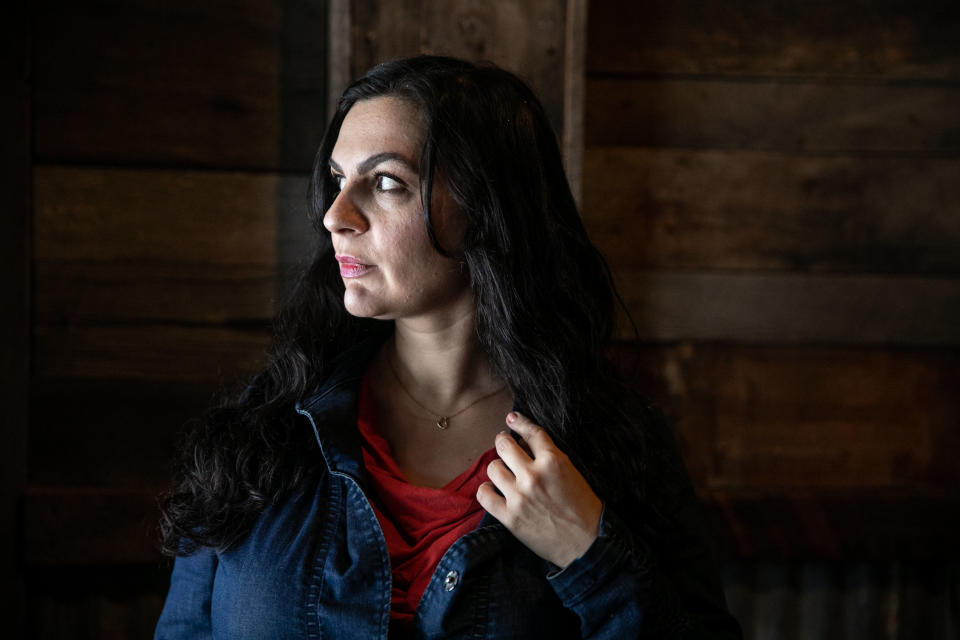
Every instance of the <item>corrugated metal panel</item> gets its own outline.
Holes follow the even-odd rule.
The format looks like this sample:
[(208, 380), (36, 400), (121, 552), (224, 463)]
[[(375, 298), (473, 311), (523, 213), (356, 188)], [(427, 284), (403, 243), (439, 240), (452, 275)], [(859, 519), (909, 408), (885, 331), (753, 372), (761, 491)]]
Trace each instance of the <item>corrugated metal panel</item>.
[(723, 574), (729, 606), (743, 626), (745, 639), (753, 640), (960, 640), (960, 563), (858, 562), (836, 563), (822, 562), (761, 562), (731, 561), (724, 566)]

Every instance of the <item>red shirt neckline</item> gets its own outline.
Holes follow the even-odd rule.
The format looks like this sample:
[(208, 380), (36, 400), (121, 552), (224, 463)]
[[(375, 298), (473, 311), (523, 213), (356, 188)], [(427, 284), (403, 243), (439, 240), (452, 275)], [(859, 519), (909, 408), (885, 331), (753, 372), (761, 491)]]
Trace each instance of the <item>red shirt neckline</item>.
[[(395, 479), (409, 485), (417, 490), (445, 492), (455, 491), (468, 481), (479, 471), (478, 466), (491, 454), (496, 457), (495, 447), (490, 448), (474, 461), (472, 465), (441, 487), (431, 487), (413, 484), (407, 479), (394, 458), (390, 444), (377, 430), (375, 426), (375, 408), (368, 380), (365, 376), (362, 383), (359, 400), (358, 415), (358, 425), (364, 444), (372, 449), (371, 453), (375, 455), (375, 463), (380, 469), (388, 471)], [(484, 480), (486, 475), (485, 466), (483, 470)]]
[(478, 526), (485, 512), (476, 500), (476, 490), (487, 480), (486, 467), (497, 456), (495, 448), (488, 449), (467, 469), (440, 488), (413, 485), (407, 480), (394, 459), (388, 442), (376, 429), (376, 412), (369, 380), (365, 375), (361, 385), (358, 401), (358, 427), (362, 440), (363, 461), (370, 481), (369, 498), (384, 535), (390, 556), (393, 578), (391, 626), (405, 635), (412, 630), (415, 610), (441, 558), (455, 541)]

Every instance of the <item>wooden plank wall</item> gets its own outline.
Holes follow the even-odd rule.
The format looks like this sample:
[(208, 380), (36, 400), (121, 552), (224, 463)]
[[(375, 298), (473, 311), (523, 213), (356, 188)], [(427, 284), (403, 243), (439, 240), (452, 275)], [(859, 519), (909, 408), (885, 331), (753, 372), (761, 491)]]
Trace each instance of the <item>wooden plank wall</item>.
[(167, 486), (172, 449), (183, 424), (201, 413), (220, 389), (241, 381), (262, 362), (269, 342), (269, 323), (287, 271), (309, 247), (311, 235), (304, 209), (308, 173), (325, 124), (328, 8), (323, 0), (245, 3), (132, 0), (108, 0), (95, 5), (47, 0), (33, 3), (33, 323), (31, 416), (23, 530), (29, 638), (149, 638), (162, 604), (168, 572), (156, 549), (156, 494)]
[[(949, 2), (731, 3), (681, 2), (589, 3), (583, 170), (584, 215), (592, 235), (609, 256), (641, 336), (623, 331), (625, 358), (637, 358), (636, 381), (668, 408), (710, 515), (732, 598), (754, 637), (772, 637), (784, 618), (772, 615), (823, 593), (876, 599), (900, 583), (901, 609), (922, 611), (920, 592), (949, 603), (956, 574), (921, 572), (912, 558), (948, 553), (958, 528), (960, 334), (957, 81), (960, 74), (958, 11)], [(471, 2), (307, 0), (242, 4), (106, 0), (95, 7), (45, 0), (32, 6), (33, 261), (30, 423), (23, 533), (30, 632), (33, 637), (147, 637), (162, 600), (165, 575), (151, 542), (154, 492), (166, 484), (167, 463), (177, 431), (225, 385), (241, 379), (262, 360), (282, 275), (310, 244), (301, 204), (311, 157), (321, 134), (330, 93), (375, 60), (427, 50), (488, 59), (525, 71), (576, 148), (576, 97), (558, 76), (578, 28), (568, 16), (584, 14), (578, 2)], [(845, 558), (845, 564), (809, 564), (810, 558)], [(832, 637), (828, 627), (801, 637)]]
[(636, 382), (667, 407), (712, 525), (718, 550), (727, 560), (727, 592), (750, 638), (955, 637), (958, 625), (956, 544), (960, 529), (960, 204), (960, 6), (943, 0), (812, 3), (593, 0), (589, 6), (585, 119), (584, 216), (593, 238), (609, 258), (639, 335), (622, 323), (623, 355), (636, 357)]

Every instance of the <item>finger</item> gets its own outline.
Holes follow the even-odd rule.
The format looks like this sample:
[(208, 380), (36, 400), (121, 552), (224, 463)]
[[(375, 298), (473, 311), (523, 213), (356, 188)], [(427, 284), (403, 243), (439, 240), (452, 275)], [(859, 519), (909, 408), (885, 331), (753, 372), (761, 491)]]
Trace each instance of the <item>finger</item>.
[(544, 429), (543, 429), (523, 414), (514, 411), (507, 415), (506, 422), (509, 427), (521, 436), (531, 449), (534, 459), (538, 451), (545, 450), (553, 447), (554, 443)]
[(502, 461), (506, 466), (515, 475), (524, 471), (527, 465), (532, 464), (532, 458), (505, 430), (496, 435), (495, 442), (496, 450)]
[(506, 501), (504, 497), (498, 494), (492, 483), (488, 481), (481, 484), (478, 488), (476, 495), (479, 505), (496, 518), (502, 522), (506, 513)]
[(487, 469), (487, 474), (488, 478), (502, 494), (515, 490), (516, 477), (501, 459), (495, 459), (488, 464)]

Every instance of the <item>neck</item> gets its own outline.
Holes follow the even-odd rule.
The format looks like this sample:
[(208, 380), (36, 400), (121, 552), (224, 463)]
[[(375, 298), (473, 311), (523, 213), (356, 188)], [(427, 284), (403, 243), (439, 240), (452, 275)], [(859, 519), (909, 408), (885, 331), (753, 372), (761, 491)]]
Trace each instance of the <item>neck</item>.
[(463, 404), (463, 398), (492, 392), (503, 386), (503, 381), (493, 374), (476, 334), (474, 315), (472, 311), (444, 324), (425, 327), (398, 319), (393, 337), (383, 352), (408, 391), (417, 398), (430, 400), (430, 407), (439, 412), (450, 412)]

